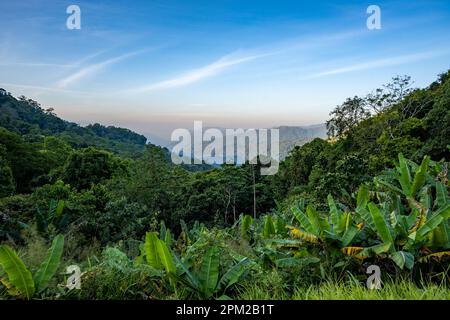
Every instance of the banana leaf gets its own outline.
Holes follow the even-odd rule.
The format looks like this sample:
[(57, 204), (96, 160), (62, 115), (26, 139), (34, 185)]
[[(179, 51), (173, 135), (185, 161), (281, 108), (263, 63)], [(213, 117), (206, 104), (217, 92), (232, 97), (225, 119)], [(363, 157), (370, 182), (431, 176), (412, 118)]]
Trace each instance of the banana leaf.
[(54, 239), (51, 246), (48, 251), (45, 261), (41, 264), (34, 277), (34, 280), (37, 293), (38, 292), (42, 291), (47, 285), (50, 280), (55, 274), (60, 264), (61, 259), (64, 247), (64, 235), (57, 235)]
[(0, 265), (8, 276), (8, 284), (12, 286), (19, 292), (21, 296), (29, 300), (32, 298), (35, 292), (35, 288), (34, 283), (31, 272), (27, 269), (24, 263), (10, 247), (3, 244), (0, 248)]

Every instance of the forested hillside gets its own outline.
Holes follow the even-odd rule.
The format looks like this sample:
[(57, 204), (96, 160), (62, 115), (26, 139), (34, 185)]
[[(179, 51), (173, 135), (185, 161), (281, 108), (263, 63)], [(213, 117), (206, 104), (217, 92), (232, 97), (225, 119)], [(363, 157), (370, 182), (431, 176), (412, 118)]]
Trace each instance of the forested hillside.
[[(0, 98), (0, 241), (0, 280), (0, 297), (108, 299), (223, 298), (303, 298), (308, 295), (342, 294), (342, 284), (350, 280), (349, 288), (358, 293), (365, 278), (365, 266), (372, 264), (381, 265), (386, 277), (385, 291), (364, 294), (405, 298), (426, 297), (426, 292), (434, 292), (434, 297), (449, 298), (450, 210), (448, 171), (450, 156), (450, 71), (441, 75), (428, 88), (414, 89), (410, 77), (396, 77), (388, 84), (362, 97), (351, 97), (333, 110), (327, 123), (328, 139), (318, 138), (291, 151), (275, 176), (260, 176), (259, 165), (225, 166), (194, 172), (170, 163), (167, 150), (146, 143), (146, 138), (126, 129), (94, 125), (83, 127), (64, 121), (32, 100), (3, 94)], [(82, 290), (70, 290), (59, 285), (65, 280), (55, 271), (76, 263), (84, 272)], [(56, 267), (42, 276), (41, 262), (50, 258)], [(28, 281), (17, 282), (17, 272), (25, 274)], [(12, 268), (9, 259), (22, 262), (18, 268)], [(205, 268), (214, 271), (205, 279)]]
[(142, 153), (143, 148), (147, 140), (144, 136), (127, 129), (110, 126), (106, 127), (99, 124), (90, 125), (86, 127), (82, 127), (77, 124), (63, 120), (56, 116), (53, 108), (42, 108), (39, 103), (31, 99), (21, 96), (16, 99), (9, 94), (3, 89), (0, 90), (5, 93), (0, 95), (0, 126), (13, 132), (26, 137), (29, 140), (35, 140), (45, 136), (57, 136), (70, 145), (75, 148), (94, 146), (128, 157), (135, 157)]

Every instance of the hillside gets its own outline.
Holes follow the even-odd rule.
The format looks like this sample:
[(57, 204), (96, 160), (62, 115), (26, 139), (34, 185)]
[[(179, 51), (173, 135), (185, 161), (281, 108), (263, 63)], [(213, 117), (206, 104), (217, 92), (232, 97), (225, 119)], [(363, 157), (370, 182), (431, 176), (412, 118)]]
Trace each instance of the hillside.
[(16, 98), (7, 93), (4, 89), (0, 89), (0, 126), (5, 128), (20, 135), (27, 135), (32, 139), (37, 136), (46, 136), (51, 135), (59, 137), (75, 148), (91, 146), (95, 146), (115, 153), (127, 157), (136, 157), (142, 152), (147, 140), (144, 136), (127, 129), (110, 126), (106, 127), (99, 124), (95, 124), (84, 127), (77, 124), (63, 120), (56, 115), (53, 109), (43, 109), (38, 102), (23, 96)]
[[(110, 147), (115, 138), (128, 146), (138, 146), (144, 141), (128, 130), (93, 125), (85, 128), (65, 122), (33, 102), (2, 96), (2, 121), (7, 128), (0, 127), (0, 248), (9, 253), (18, 251), (32, 270), (38, 269), (41, 259), (31, 265), (29, 257), (58, 249), (62, 266), (79, 265), (86, 274), (77, 298), (84, 299), (198, 299), (221, 298), (225, 292), (231, 298), (272, 298), (277, 286), (278, 297), (296, 298), (330, 284), (340, 291), (348, 278), (355, 287), (357, 277), (366, 275), (364, 266), (377, 264), (387, 275), (382, 292), (400, 285), (388, 278), (403, 280), (402, 292), (423, 299), (424, 293), (414, 285), (432, 286), (436, 279), (448, 279), (450, 239), (449, 153), (450, 137), (450, 73), (445, 73), (425, 89), (409, 89), (410, 77), (394, 78), (389, 91), (382, 91), (378, 96), (350, 97), (333, 110), (326, 125), (328, 139), (317, 138), (293, 149), (280, 164), (278, 174), (262, 177), (259, 164), (228, 165), (195, 172), (169, 162), (169, 150), (149, 144), (142, 147), (143, 153), (133, 160), (98, 148), (75, 148), (67, 143), (67, 137), (79, 138), (86, 145), (101, 142)], [(205, 263), (214, 266), (215, 275), (232, 273), (236, 281), (227, 289), (214, 286), (214, 291), (205, 291), (190, 280), (203, 272)], [(29, 298), (50, 299), (75, 297), (59, 285), (65, 279), (58, 273), (44, 291), (35, 293), (32, 288)], [(306, 129), (282, 127), (284, 137), (312, 139), (323, 126)], [(23, 297), (23, 291), (10, 290), (0, 283), (0, 298)], [(449, 297), (443, 280), (439, 296)], [(167, 273), (169, 262), (171, 270), (181, 277), (173, 278)], [(294, 284), (295, 292), (285, 289), (284, 283)], [(387, 95), (390, 103), (382, 105)]]

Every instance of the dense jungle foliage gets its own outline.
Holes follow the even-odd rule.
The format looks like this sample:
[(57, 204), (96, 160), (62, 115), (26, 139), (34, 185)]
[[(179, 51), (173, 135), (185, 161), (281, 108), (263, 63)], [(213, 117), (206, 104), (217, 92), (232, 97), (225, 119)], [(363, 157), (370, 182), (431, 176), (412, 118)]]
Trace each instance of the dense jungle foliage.
[[(44, 109), (36, 102), (23, 96), (16, 99), (3, 90), (0, 94), (0, 299), (281, 299), (448, 299), (450, 295), (450, 200), (449, 191), (450, 127), (450, 70), (425, 89), (413, 89), (410, 77), (398, 75), (388, 84), (363, 97), (350, 97), (331, 112), (327, 125), (329, 140), (316, 139), (291, 151), (274, 176), (261, 176), (259, 165), (203, 167), (199, 170), (171, 164), (168, 149), (146, 143), (146, 138), (129, 130), (96, 124), (84, 127), (62, 120), (55, 115), (53, 109)], [(381, 268), (383, 285), (381, 290), (366, 289), (367, 267), (375, 264)], [(81, 289), (67, 289), (67, 266), (80, 266)]]

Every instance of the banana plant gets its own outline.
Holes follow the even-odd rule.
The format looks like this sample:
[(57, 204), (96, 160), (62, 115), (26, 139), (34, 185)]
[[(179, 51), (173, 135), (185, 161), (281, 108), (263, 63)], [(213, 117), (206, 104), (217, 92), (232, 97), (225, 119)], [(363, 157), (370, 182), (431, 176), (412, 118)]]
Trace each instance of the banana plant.
[(61, 235), (57, 235), (54, 239), (51, 246), (48, 251), (46, 258), (39, 267), (33, 276), (31, 272), (13, 249), (6, 245), (0, 245), (0, 265), (7, 276), (7, 278), (0, 278), (2, 285), (6, 288), (8, 293), (12, 296), (29, 300), (33, 298), (38, 293), (42, 292), (47, 286), (52, 277), (54, 276), (59, 266), (63, 252), (64, 242), (64, 237)]
[(268, 238), (275, 234), (276, 233), (275, 228), (275, 226), (271, 215), (267, 215), (264, 217), (263, 236), (264, 238)]
[[(361, 248), (356, 256), (363, 259), (372, 253), (378, 255), (388, 255), (402, 270), (405, 266), (411, 270), (414, 265), (414, 257), (418, 255), (418, 249), (423, 248), (442, 249), (447, 250), (450, 246), (449, 228), (450, 204), (447, 188), (443, 183), (433, 178), (430, 174), (430, 166), (436, 171), (440, 170), (439, 165), (430, 161), (428, 157), (424, 158), (420, 166), (411, 161), (405, 159), (400, 153), (399, 158), (399, 164), (396, 169), (386, 176), (374, 178), (381, 191), (376, 193), (383, 201), (378, 205), (372, 202), (367, 203), (368, 195), (367, 190), (360, 189), (360, 194), (365, 194), (363, 203), (357, 207), (357, 212), (365, 227), (365, 231), (375, 234), (380, 242), (370, 247)], [(436, 258), (446, 256), (449, 251), (429, 253)], [(421, 257), (420, 261), (428, 261), (428, 257)], [(436, 195), (433, 201), (432, 194)]]
[(174, 277), (177, 271), (174, 263), (174, 259), (172, 254), (165, 240), (164, 241), (158, 238), (158, 234), (155, 232), (147, 232), (143, 249), (147, 264), (153, 268), (157, 270), (165, 270), (166, 273), (172, 286), (175, 287)]
[(337, 206), (332, 196), (328, 195), (329, 215), (322, 215), (310, 205), (308, 205), (304, 213), (298, 206), (294, 206), (291, 210), (300, 225), (300, 229), (292, 226), (287, 226), (290, 230), (292, 235), (295, 237), (311, 243), (318, 244), (329, 240), (338, 242), (342, 248), (349, 245), (356, 236), (360, 230), (360, 226), (356, 225), (352, 213), (348, 212), (342, 212)]
[(36, 214), (36, 219), (38, 231), (42, 233), (47, 233), (49, 227), (52, 223), (57, 225), (56, 221), (61, 220), (65, 207), (65, 200), (51, 200), (48, 209), (44, 211), (41, 208), (37, 207)]
[[(173, 287), (176, 288), (176, 283), (179, 282), (183, 283), (201, 299), (208, 299), (216, 295), (220, 292), (224, 292), (239, 280), (246, 270), (244, 267), (248, 259), (245, 258), (231, 268), (219, 278), (219, 253), (217, 248), (213, 247), (209, 249), (204, 258), (200, 270), (197, 272), (191, 271), (187, 264), (183, 262), (170, 250), (165, 241), (159, 239), (157, 232), (147, 232), (144, 247), (145, 255), (148, 265), (157, 270), (164, 270), (168, 276)], [(221, 294), (222, 299), (227, 297)]]
[(220, 276), (220, 250), (216, 247), (210, 247), (203, 259), (202, 263), (199, 270), (193, 271), (183, 262), (179, 258), (175, 256), (177, 268), (181, 271), (177, 274), (177, 279), (191, 290), (200, 299), (209, 299), (213, 297), (218, 297), (218, 299), (229, 299), (225, 291), (231, 287), (239, 281), (247, 270), (248, 261), (247, 257), (242, 259)]
[(250, 240), (251, 236), (250, 235), (250, 229), (254, 222), (253, 218), (249, 215), (242, 215), (240, 221), (240, 229), (241, 237), (244, 239)]

